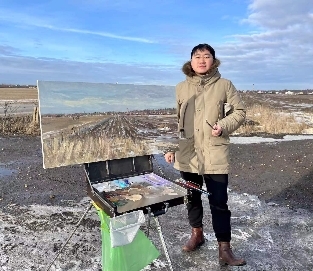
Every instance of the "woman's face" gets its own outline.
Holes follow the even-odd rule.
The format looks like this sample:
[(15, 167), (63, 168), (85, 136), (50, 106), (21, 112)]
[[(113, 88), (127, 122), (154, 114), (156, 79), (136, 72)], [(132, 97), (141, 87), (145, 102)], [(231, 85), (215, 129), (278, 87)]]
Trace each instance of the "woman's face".
[(214, 61), (213, 57), (209, 51), (207, 50), (202, 50), (204, 51), (197, 50), (192, 57), (191, 61), (191, 65), (196, 74), (202, 75), (206, 74), (211, 67)]

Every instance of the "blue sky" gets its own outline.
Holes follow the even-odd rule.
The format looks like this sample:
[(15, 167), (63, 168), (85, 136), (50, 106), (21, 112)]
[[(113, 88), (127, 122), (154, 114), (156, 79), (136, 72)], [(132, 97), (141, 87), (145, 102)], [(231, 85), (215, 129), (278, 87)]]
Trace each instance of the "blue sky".
[(221, 61), (220, 71), (223, 77), (231, 80), (238, 89), (313, 89), (313, 0), (216, 0), (208, 1), (138, 0), (134, 1), (124, 0), (54, 0), (50, 1), (34, 0), (26, 1), (18, 0), (0, 0), (0, 83), (25, 84), (36, 84), (37, 80), (69, 81), (74, 82), (151, 84), (174, 85), (185, 78), (181, 71), (181, 67), (190, 57), (191, 48), (200, 43), (208, 43), (215, 48), (217, 56)]

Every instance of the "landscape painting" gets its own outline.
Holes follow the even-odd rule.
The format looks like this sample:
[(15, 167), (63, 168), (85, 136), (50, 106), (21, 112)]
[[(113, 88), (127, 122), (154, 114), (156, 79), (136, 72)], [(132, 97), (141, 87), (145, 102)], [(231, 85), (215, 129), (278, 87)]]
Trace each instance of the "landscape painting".
[(40, 121), (43, 161), (43, 167), (48, 168), (131, 157), (159, 153), (175, 143), (176, 133), (175, 96), (175, 88), (171, 86), (143, 85), (98, 83), (46, 81), (37, 81), (39, 101)]

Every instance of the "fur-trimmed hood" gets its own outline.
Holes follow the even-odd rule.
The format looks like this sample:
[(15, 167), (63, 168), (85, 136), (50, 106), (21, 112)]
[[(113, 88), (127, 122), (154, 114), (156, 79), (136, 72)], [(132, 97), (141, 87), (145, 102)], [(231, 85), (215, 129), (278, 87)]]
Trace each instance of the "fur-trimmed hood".
[[(182, 68), (183, 73), (187, 76), (190, 77), (196, 76), (196, 74), (194, 70), (192, 69), (191, 65), (191, 61), (189, 61), (185, 63)], [(216, 70), (220, 65), (220, 60), (216, 58), (213, 63), (213, 64), (206, 74), (208, 74), (212, 73), (212, 71)]]

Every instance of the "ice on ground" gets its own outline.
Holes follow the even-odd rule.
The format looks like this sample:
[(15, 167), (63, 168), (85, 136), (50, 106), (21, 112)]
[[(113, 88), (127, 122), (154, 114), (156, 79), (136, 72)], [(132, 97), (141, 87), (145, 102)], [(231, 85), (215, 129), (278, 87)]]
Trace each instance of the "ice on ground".
[(246, 144), (265, 143), (270, 143), (286, 141), (302, 140), (313, 139), (313, 135), (287, 135), (283, 137), (283, 139), (268, 138), (258, 137), (257, 136), (253, 137), (230, 137), (230, 142), (234, 144)]
[[(312, 232), (313, 224), (313, 214), (305, 210), (292, 210), (283, 206), (268, 204), (259, 200), (257, 196), (229, 192), (229, 203), (232, 213), (232, 243), (236, 251), (247, 258), (248, 264), (243, 270), (289, 270), (310, 270), (313, 265), (313, 236)], [(81, 202), (64, 207), (35, 205), (23, 207), (11, 205), (0, 211), (0, 270), (12, 271), (45, 270), (75, 228), (76, 224), (90, 203), (88, 198), (84, 198)], [(217, 247), (213, 232), (208, 208), (205, 209), (206, 216), (204, 229), (205, 233), (206, 243), (196, 252), (186, 255), (181, 251), (181, 247), (190, 235), (190, 227), (186, 218), (186, 212), (184, 204), (169, 209), (168, 213), (160, 217), (165, 241), (175, 270), (197, 270), (214, 270), (218, 267), (217, 254)], [(93, 207), (87, 215), (53, 265), (51, 271), (73, 270), (88, 271), (101, 271), (101, 238), (100, 223), (96, 211)], [(168, 266), (155, 226), (153, 224), (149, 236), (161, 252), (161, 256), (144, 270), (154, 270), (165, 271)]]

